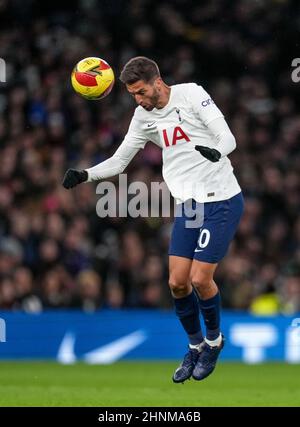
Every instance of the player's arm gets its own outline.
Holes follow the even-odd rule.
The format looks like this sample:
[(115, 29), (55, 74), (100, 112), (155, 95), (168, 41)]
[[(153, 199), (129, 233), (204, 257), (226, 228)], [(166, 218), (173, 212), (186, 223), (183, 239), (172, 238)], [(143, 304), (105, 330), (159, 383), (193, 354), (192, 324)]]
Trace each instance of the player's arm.
[(219, 161), (221, 157), (227, 156), (229, 154), (236, 148), (236, 142), (235, 138), (227, 124), (224, 118), (220, 117), (215, 119), (207, 124), (207, 127), (210, 131), (216, 143), (216, 148), (211, 148), (200, 145), (196, 145), (195, 149), (201, 153), (204, 157), (213, 162)]
[(62, 185), (67, 189), (69, 189), (81, 183), (95, 181), (108, 178), (122, 173), (127, 166), (140, 149), (144, 147), (147, 141), (143, 135), (139, 130), (140, 127), (138, 122), (133, 117), (128, 132), (123, 141), (112, 157), (90, 168), (82, 170), (68, 169), (64, 177)]
[(203, 87), (196, 84), (190, 84), (187, 95), (195, 113), (201, 121), (205, 125), (212, 135), (212, 139), (215, 141), (216, 145), (214, 148), (200, 145), (196, 145), (195, 149), (201, 153), (204, 157), (213, 162), (217, 162), (222, 157), (226, 156), (235, 149), (236, 145), (235, 139), (228, 126), (221, 111), (216, 105), (209, 94), (205, 91)]
[(73, 188), (75, 186), (81, 183), (95, 181), (115, 176), (123, 172), (124, 170), (139, 150), (138, 148), (128, 145), (123, 142), (113, 156), (106, 160), (100, 163), (93, 167), (84, 170), (68, 169), (64, 177), (62, 185), (67, 189)]

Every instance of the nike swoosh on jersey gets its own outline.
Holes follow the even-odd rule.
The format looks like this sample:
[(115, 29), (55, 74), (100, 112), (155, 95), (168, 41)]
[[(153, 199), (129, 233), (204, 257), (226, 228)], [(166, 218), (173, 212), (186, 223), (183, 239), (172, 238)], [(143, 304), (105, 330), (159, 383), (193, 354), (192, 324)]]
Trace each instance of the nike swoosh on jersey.
[(150, 123), (149, 124), (148, 122), (147, 127), (151, 127), (151, 126), (155, 125), (156, 122), (155, 121)]
[(204, 250), (202, 249), (195, 249), (194, 253), (195, 252), (199, 252)]

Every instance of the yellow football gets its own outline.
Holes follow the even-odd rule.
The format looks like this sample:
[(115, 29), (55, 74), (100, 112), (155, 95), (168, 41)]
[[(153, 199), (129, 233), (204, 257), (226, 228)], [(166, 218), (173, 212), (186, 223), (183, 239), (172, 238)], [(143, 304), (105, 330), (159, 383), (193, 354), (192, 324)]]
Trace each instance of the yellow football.
[(86, 99), (91, 100), (98, 100), (107, 96), (111, 91), (115, 81), (114, 72), (108, 63), (103, 59), (96, 57), (87, 57), (78, 62), (71, 73), (71, 82), (72, 86), (77, 93)]

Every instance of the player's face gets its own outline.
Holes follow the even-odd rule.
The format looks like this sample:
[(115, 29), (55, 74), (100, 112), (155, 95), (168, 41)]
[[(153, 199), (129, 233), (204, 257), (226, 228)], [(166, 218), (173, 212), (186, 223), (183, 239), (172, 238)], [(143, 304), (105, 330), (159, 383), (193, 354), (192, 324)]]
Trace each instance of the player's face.
[(151, 83), (147, 83), (142, 80), (140, 80), (132, 84), (126, 84), (127, 89), (129, 93), (133, 96), (137, 104), (141, 106), (148, 111), (150, 111), (157, 106), (159, 99), (159, 91), (160, 79), (158, 78)]

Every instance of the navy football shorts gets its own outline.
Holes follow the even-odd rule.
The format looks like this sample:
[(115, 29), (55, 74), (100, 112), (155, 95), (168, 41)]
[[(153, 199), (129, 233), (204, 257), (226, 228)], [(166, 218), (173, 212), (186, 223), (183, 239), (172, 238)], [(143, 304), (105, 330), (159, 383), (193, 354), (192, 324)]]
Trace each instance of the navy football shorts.
[(177, 209), (174, 222), (173, 227), (169, 250), (169, 255), (184, 257), (210, 263), (218, 263), (225, 255), (237, 229), (239, 222), (243, 212), (244, 202), (242, 192), (227, 200), (214, 202), (200, 203), (193, 200), (189, 200), (184, 203), (177, 205)]

